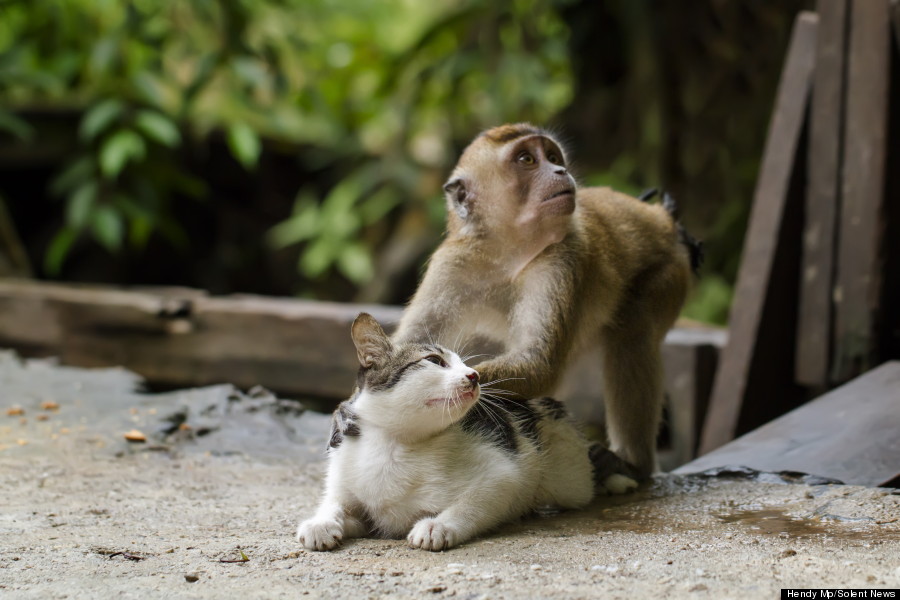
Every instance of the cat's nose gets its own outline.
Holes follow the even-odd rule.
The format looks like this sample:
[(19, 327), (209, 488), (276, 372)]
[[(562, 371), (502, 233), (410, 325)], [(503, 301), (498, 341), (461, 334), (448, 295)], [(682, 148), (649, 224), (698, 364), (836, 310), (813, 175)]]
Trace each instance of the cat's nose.
[(467, 379), (471, 382), (473, 386), (477, 384), (479, 380), (479, 377), (477, 372), (476, 371), (472, 371), (472, 372), (466, 375)]

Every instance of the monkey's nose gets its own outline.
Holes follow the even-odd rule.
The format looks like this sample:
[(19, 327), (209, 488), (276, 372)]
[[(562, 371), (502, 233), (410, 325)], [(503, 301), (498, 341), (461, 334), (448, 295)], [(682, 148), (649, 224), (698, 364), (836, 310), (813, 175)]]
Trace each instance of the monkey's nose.
[(476, 371), (472, 371), (472, 372), (466, 375), (467, 379), (472, 383), (473, 387), (478, 383), (479, 379), (478, 373)]
[(560, 167), (555, 170), (555, 172), (556, 174), (561, 175), (566, 175), (567, 173), (567, 169), (562, 167)]

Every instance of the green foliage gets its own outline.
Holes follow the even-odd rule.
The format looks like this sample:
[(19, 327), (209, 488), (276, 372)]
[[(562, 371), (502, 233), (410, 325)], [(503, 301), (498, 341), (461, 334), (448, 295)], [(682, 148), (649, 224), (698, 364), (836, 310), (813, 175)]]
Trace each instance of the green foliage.
[(300, 189), (294, 214), (267, 237), (274, 247), (303, 244), (298, 268), (311, 279), (336, 271), (360, 286), (374, 276), (373, 249), (386, 235), (378, 221), (396, 213), (432, 213), (442, 178), (458, 151), (446, 141), (460, 144), (480, 128), (510, 120), (547, 121), (571, 100), (572, 84), (567, 55), (567, 30), (557, 13), (560, 0), (520, 0), (498, 3), (487, 0), (412, 2), (405, 0), (75, 0), (34, 0), (0, 5), (0, 100), (12, 111), (0, 111), (0, 129), (26, 141), (34, 138), (30, 125), (16, 115), (18, 110), (38, 105), (83, 109), (71, 161), (56, 177), (51, 188), (66, 202), (66, 224), (47, 249), (45, 269), (56, 274), (79, 237), (88, 236), (111, 252), (119, 252), (125, 243), (138, 249), (157, 232), (180, 244), (187, 238), (171, 217), (175, 196), (203, 197), (205, 187), (187, 171), (183, 157), (213, 135), (223, 136), (235, 160), (248, 171), (257, 168), (265, 140), (298, 153), (302, 166), (341, 174), (332, 187)]

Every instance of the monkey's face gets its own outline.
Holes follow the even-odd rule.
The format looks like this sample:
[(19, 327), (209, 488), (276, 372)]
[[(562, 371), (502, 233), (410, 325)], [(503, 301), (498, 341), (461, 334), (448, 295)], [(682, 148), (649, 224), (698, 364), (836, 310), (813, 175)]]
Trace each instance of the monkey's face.
[(488, 131), (474, 141), (465, 151), (445, 188), (449, 211), (450, 231), (455, 234), (491, 237), (508, 242), (544, 246), (561, 241), (568, 231), (571, 216), (575, 209), (576, 183), (568, 171), (565, 154), (557, 142), (544, 131), (525, 124), (503, 126)]

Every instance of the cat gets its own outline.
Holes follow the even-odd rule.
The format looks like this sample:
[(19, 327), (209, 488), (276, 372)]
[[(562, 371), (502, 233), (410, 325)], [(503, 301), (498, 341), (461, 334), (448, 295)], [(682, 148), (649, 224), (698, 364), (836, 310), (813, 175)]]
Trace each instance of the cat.
[[(516, 401), (486, 393), (475, 372), (454, 352), (441, 346), (417, 343), (394, 345), (374, 318), (362, 312), (350, 328), (360, 365), (356, 392), (333, 413), (324, 497), (314, 516), (298, 525), (297, 538), (308, 550), (332, 550), (344, 540), (369, 534), (391, 538), (406, 538), (410, 547), (436, 551), (452, 548), (499, 525), (542, 507), (572, 509), (586, 506), (595, 494), (593, 459), (611, 452), (589, 444), (568, 418), (562, 404), (550, 398)], [(626, 491), (636, 482), (604, 480), (606, 491)]]

